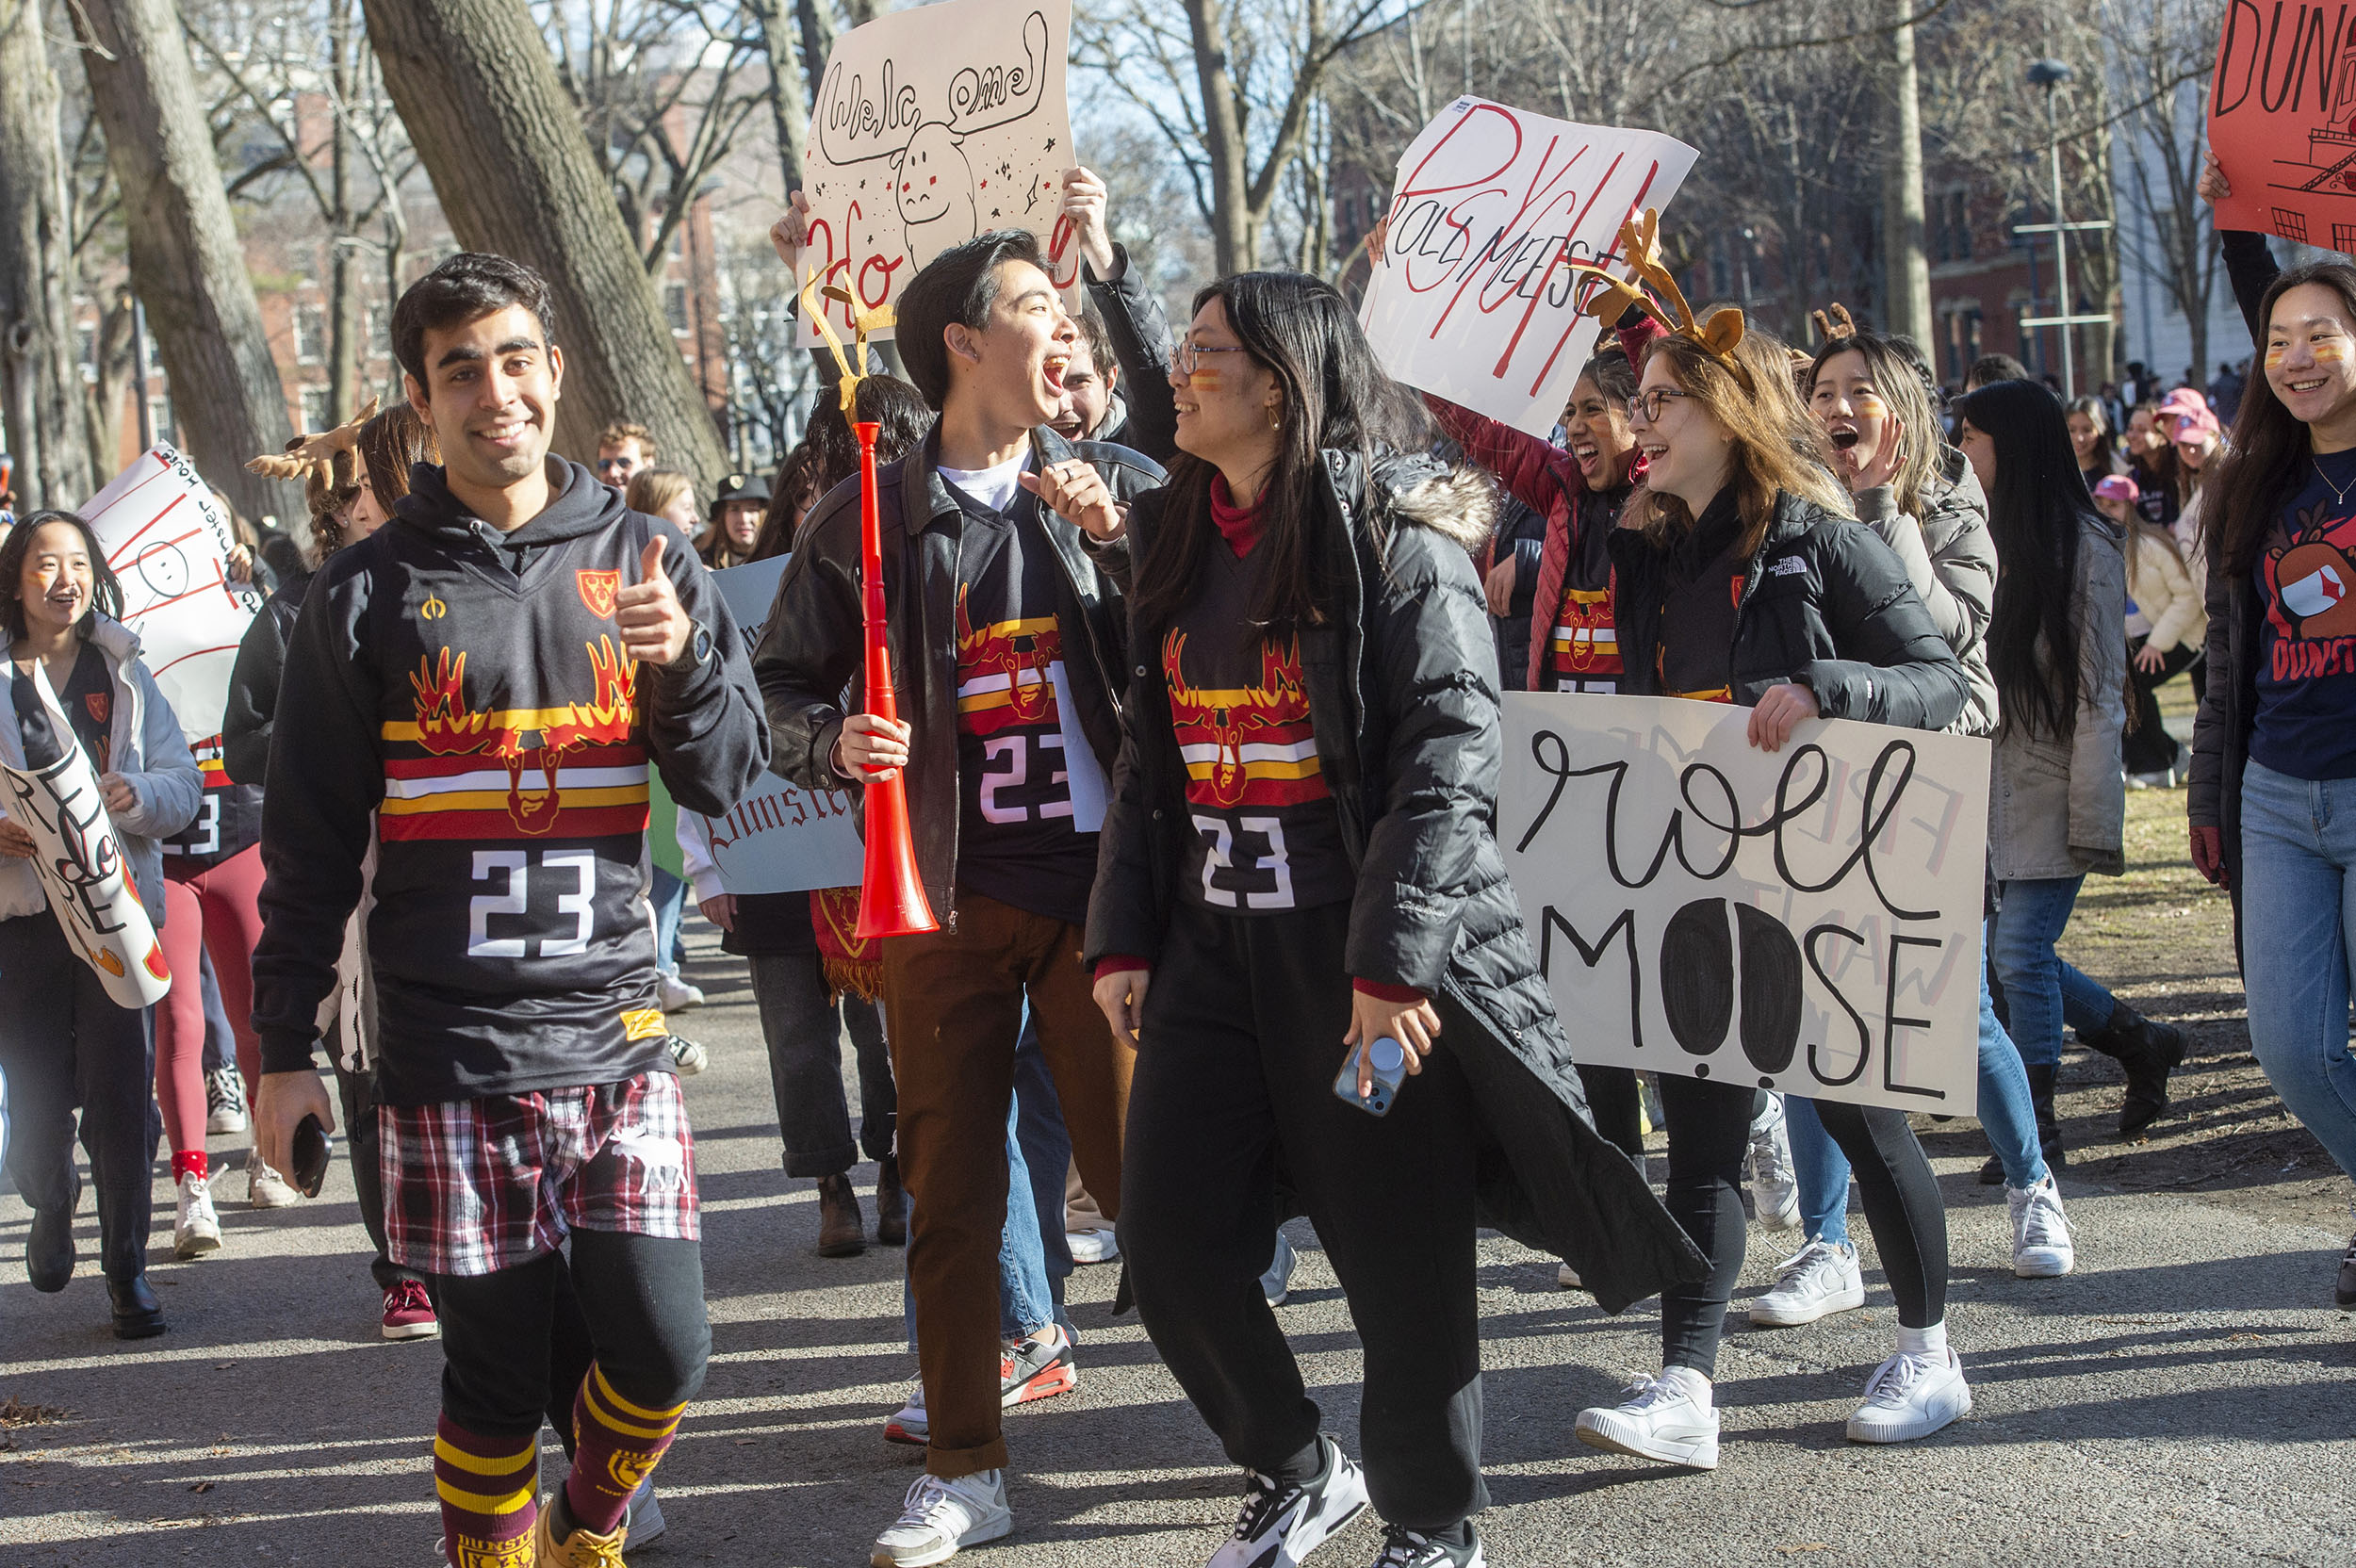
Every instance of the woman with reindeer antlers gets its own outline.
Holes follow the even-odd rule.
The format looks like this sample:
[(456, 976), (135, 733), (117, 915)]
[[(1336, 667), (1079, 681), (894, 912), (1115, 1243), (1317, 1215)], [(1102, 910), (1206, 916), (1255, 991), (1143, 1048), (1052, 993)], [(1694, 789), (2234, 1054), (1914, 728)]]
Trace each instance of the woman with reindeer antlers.
[[(1612, 540), (1625, 692), (1748, 705), (1748, 738), (1762, 750), (1780, 750), (1801, 722), (1823, 715), (1930, 729), (1953, 724), (1970, 694), (1965, 674), (1897, 558), (1875, 533), (1848, 520), (1846, 498), (1808, 451), (1822, 449), (1819, 433), (1795, 396), (1788, 350), (1727, 307), (1698, 323), (1657, 254), (1657, 216), (1647, 213), (1622, 235), (1638, 277), (1667, 302), (1663, 310), (1633, 285), (1584, 268), (1605, 284), (1587, 308), (1608, 321), (1638, 304), (1673, 329), (1648, 348), (1631, 414), (1648, 470)], [(1754, 1090), (1663, 1071), (1660, 1079), (1668, 1133), (1668, 1206), (1711, 1261), (1708, 1281), (1663, 1292), (1663, 1370), (1636, 1380), (1617, 1406), (1584, 1410), (1576, 1434), (1595, 1448), (1705, 1469), (1717, 1464), (1718, 1419), (1710, 1390), (1719, 1336), (1743, 1255), (1745, 1218), (1738, 1191)], [(1846, 1431), (1857, 1442), (1901, 1442), (1935, 1431), (1971, 1408), (1960, 1365), (1945, 1342), (1946, 1232), (1939, 1188), (1902, 1111), (1824, 1102), (1819, 1117), (1855, 1166), (1899, 1310), (1899, 1348), (1873, 1374)]]
[[(1205, 288), (1174, 364), (1178, 449), (1170, 482), (1128, 506), (1120, 571), (1129, 584), (1131, 681), (1086, 941), (1098, 1000), (1124, 1041), (1144, 1032), (1131, 1102), (1120, 1232), (1137, 1306), (1156, 1347), (1248, 1480), (1237, 1521), (1212, 1568), (1300, 1561), (1370, 1501), (1387, 1525), (1378, 1568), (1465, 1568), (1484, 1560), (1470, 1516), (1484, 1505), (1474, 1228), (1492, 1222), (1572, 1261), (1613, 1310), (1703, 1268), (1627, 1156), (1596, 1135), (1490, 829), (1502, 743), (1494, 646), (1470, 555), (1490, 524), (1486, 484), (1423, 457), (1430, 427), (1412, 396), (1383, 374), (1349, 307), (1331, 286), (1298, 274), (1253, 272)], [(1315, 1222), (1365, 1344), (1364, 1471), (1328, 1436), (1261, 1284), (1276, 1218), (1304, 1210)], [(1043, 474), (1040, 494), (1068, 516), (1113, 504), (1099, 481)]]

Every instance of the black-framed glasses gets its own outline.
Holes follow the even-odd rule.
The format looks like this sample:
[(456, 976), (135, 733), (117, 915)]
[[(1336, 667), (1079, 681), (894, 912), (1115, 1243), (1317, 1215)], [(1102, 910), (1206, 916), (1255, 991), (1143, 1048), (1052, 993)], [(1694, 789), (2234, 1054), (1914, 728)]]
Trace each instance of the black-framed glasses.
[(1646, 424), (1658, 423), (1670, 400), (1692, 398), (1693, 394), (1681, 390), (1666, 388), (1657, 388), (1645, 391), (1641, 391), (1631, 399), (1631, 412), (1642, 411)]
[(1173, 358), (1175, 367), (1181, 373), (1192, 376), (1200, 368), (1201, 355), (1249, 351), (1240, 346), (1217, 347), (1198, 345), (1190, 341), (1183, 341), (1177, 346)]

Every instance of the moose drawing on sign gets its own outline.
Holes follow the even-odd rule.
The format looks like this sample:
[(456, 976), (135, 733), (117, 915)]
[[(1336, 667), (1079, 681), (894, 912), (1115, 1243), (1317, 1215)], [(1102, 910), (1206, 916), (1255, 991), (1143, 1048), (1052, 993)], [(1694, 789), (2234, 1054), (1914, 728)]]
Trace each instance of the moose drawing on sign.
[(821, 151), (838, 170), (887, 159), (894, 204), (912, 270), (977, 235), (977, 199), (988, 191), (987, 178), (977, 181), (966, 152), (968, 138), (1027, 119), (1039, 109), (1046, 79), (1050, 31), (1045, 15), (1034, 9), (1021, 24), (1019, 57), (985, 65), (968, 64), (949, 78), (938, 103), (926, 103), (917, 87), (901, 78), (896, 59), (883, 62), (880, 93), (871, 94), (861, 77), (838, 57), (828, 68), (817, 116)]

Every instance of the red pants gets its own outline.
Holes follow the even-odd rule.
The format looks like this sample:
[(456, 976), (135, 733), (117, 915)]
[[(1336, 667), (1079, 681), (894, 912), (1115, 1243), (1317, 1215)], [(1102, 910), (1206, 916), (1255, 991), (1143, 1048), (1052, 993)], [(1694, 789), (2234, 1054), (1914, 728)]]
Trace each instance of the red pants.
[(232, 1024), (237, 1060), (251, 1104), (259, 1070), (258, 1044), (251, 1024), (253, 999), (251, 962), (262, 930), (256, 899), (265, 875), (257, 844), (208, 871), (184, 875), (166, 873), (166, 921), (158, 936), (174, 982), (155, 1014), (155, 1088), (169, 1140), (175, 1153), (204, 1150), (207, 1109), (203, 1070), (205, 1022), (200, 975), (201, 951), (210, 953), (224, 1008)]

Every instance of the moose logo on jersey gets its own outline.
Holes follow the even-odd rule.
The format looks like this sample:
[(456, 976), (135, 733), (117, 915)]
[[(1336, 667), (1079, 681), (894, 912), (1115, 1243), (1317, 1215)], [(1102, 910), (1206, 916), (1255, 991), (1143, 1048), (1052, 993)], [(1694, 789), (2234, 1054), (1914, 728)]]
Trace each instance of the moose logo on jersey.
[(968, 616), (968, 584), (959, 584), (956, 607), (957, 642), (958, 723), (968, 734), (990, 735), (1007, 728), (1051, 727), (1059, 722), (1051, 669), (1062, 657), (1058, 622), (1053, 614), (998, 622), (975, 629)]
[(1297, 635), (1280, 655), (1272, 640), (1262, 641), (1260, 684), (1250, 687), (1207, 690), (1188, 684), (1184, 669), (1186, 633), (1173, 629), (1165, 639), (1162, 659), (1174, 728), (1188, 773), (1186, 797), (1194, 804), (1222, 808), (1291, 805), (1323, 799), (1329, 794), (1317, 757)]
[[(542, 709), (477, 710), (465, 695), (468, 655), (446, 647), (409, 677), (415, 694), (415, 722), (384, 724), (386, 788), (380, 822), (385, 840), (507, 838), (516, 836), (582, 838), (645, 831), (648, 792), (645, 749), (634, 742), (636, 665), (603, 634), (585, 647), (594, 694), (590, 701)], [(542, 787), (525, 788), (526, 771), (537, 771)], [(499, 763), (498, 772), (477, 765), (484, 757)]]
[(1609, 589), (1567, 589), (1549, 644), (1553, 669), (1561, 675), (1617, 677), (1624, 672), (1613, 624), (1612, 596)]

